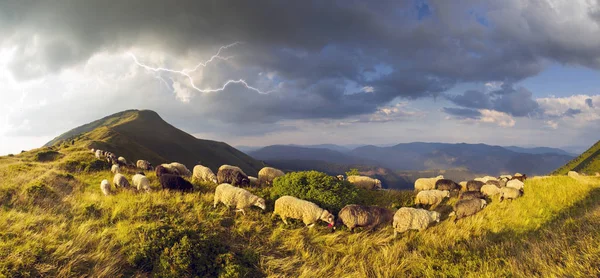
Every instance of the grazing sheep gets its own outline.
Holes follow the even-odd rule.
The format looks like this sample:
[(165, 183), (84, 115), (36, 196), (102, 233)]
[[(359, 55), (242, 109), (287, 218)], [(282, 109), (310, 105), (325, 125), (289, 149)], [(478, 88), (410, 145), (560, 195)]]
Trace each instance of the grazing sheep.
[(130, 187), (130, 183), (129, 182), (124, 175), (118, 173), (114, 175), (113, 182), (115, 185), (115, 187), (129, 188)]
[(460, 200), (479, 199), (484, 199), (485, 197), (482, 192), (478, 191), (468, 191), (460, 194), (459, 199)]
[(429, 211), (422, 209), (418, 209), (407, 207), (402, 207), (394, 214), (393, 219), (394, 237), (396, 237), (398, 233), (403, 233), (409, 230), (415, 230), (422, 231), (426, 229), (431, 223), (440, 221), (440, 213), (433, 211)]
[(483, 199), (470, 199), (466, 200), (460, 200), (455, 204), (453, 213), (450, 214), (450, 216), (455, 215), (456, 217), (454, 221), (456, 223), (459, 219), (473, 215), (482, 210), (487, 205), (487, 201)]
[(192, 172), (184, 165), (180, 163), (176, 162), (171, 162), (173, 163), (167, 164), (171, 167), (177, 170), (178, 173), (179, 171), (179, 175), (186, 177), (192, 177)]
[(579, 177), (579, 173), (578, 173), (575, 171), (569, 171), (567, 175), (570, 177), (575, 178)]
[(102, 193), (106, 196), (111, 194), (111, 186), (108, 180), (104, 179), (101, 183), (100, 186)]
[(121, 157), (118, 157), (117, 161), (119, 165), (127, 165), (127, 160), (125, 158), (120, 156)]
[(505, 187), (501, 189), (501, 190), (499, 199), (501, 203), (504, 199), (508, 199), (512, 200), (517, 198), (523, 195), (523, 190), (519, 190), (511, 187)]
[(248, 191), (244, 189), (233, 186), (229, 184), (224, 183), (217, 186), (215, 190), (214, 201), (213, 206), (215, 209), (219, 202), (223, 203), (228, 207), (234, 207), (244, 215), (245, 215), (244, 209), (248, 208), (251, 206), (256, 206), (264, 210), (266, 209), (265, 201), (264, 199), (252, 194)]
[(467, 191), (480, 191), (481, 187), (485, 184), (483, 182), (474, 180), (472, 180), (467, 182)]
[(344, 224), (353, 232), (355, 227), (366, 227), (367, 230), (371, 230), (381, 224), (387, 224), (392, 222), (394, 214), (394, 212), (388, 209), (376, 206), (348, 205), (342, 208), (338, 214), (337, 224)]
[(442, 202), (444, 198), (450, 197), (450, 192), (447, 190), (424, 190), (426, 191), (421, 191), (416, 195), (415, 200), (415, 205), (431, 205), (430, 209), (434, 208)]
[(103, 157), (103, 151), (101, 150), (96, 150), (95, 155), (96, 158), (98, 159), (102, 159)]
[(119, 165), (115, 164), (114, 163), (111, 167), (111, 172), (114, 174), (116, 174), (120, 172), (120, 168)]
[(505, 179), (507, 181), (513, 178), (512, 177), (511, 175), (502, 175), (498, 178), (501, 179)]
[(211, 169), (202, 165), (195, 165), (193, 169), (193, 174), (192, 179), (197, 181), (217, 183), (217, 179), (216, 176)]
[(312, 228), (319, 219), (329, 224), (329, 227), (333, 227), (335, 217), (328, 211), (311, 202), (290, 196), (282, 196), (275, 201), (274, 211), (272, 215), (272, 218), (279, 215), (284, 223), (287, 224), (286, 218), (298, 219), (302, 220), (304, 224), (310, 228)]
[(499, 188), (502, 187), (503, 183), (499, 182), (501, 181), (495, 180), (487, 180), (489, 181), (485, 182), (485, 185), (490, 185), (490, 184), (495, 186)]
[(371, 190), (376, 189), (382, 189), (381, 181), (379, 179), (375, 179), (365, 176), (352, 175), (347, 177), (347, 181), (353, 184), (358, 187)]
[(524, 181), (527, 179), (527, 175), (518, 173), (514, 173), (516, 174), (510, 179), (513, 180), (518, 180), (523, 182)]
[(439, 176), (432, 178), (420, 178), (415, 181), (415, 190), (417, 191), (430, 190), (435, 189), (435, 185), (437, 181), (437, 180), (444, 179), (443, 175), (439, 175)]
[(259, 182), (260, 184), (264, 184), (271, 185), (275, 178), (282, 176), (286, 175), (285, 174), (284, 172), (278, 169), (270, 167), (264, 167), (258, 172), (258, 176)]
[(514, 188), (518, 190), (523, 190), (524, 188), (524, 183), (522, 181), (518, 180), (514, 179), (516, 180), (509, 180), (511, 181), (507, 182), (506, 187), (509, 187)]
[(248, 176), (249, 181), (251, 186), (255, 186), (255, 187), (260, 185), (258, 178), (252, 176)]
[(463, 191), (467, 191), (467, 181), (462, 181), (458, 184), (460, 185), (460, 190)]
[(343, 181), (344, 179), (344, 175), (338, 175), (336, 176), (338, 180)]
[(145, 170), (151, 171), (153, 167), (152, 168), (152, 164), (148, 161), (144, 160), (138, 160), (136, 163), (136, 167), (140, 169)]
[(132, 182), (134, 187), (137, 188), (138, 191), (145, 190), (143, 191), (149, 192), (150, 190), (150, 184), (149, 179), (145, 176), (141, 174), (135, 174), (132, 178)]
[(219, 184), (223, 183), (227, 183), (231, 184), (235, 186), (248, 186), (250, 182), (247, 175), (238, 167), (229, 165), (222, 165), (219, 169), (217, 175), (217, 180)]
[(461, 188), (461, 186), (455, 182), (449, 179), (439, 179), (441, 180), (437, 180), (435, 185), (436, 189), (441, 190), (455, 191), (459, 191)]
[(499, 194), (501, 189), (493, 184), (488, 184), (490, 183), (483, 185), (481, 189), (481, 193), (486, 196), (492, 196), (498, 194)]
[(163, 175), (159, 176), (159, 181), (163, 190), (166, 189), (172, 190), (187, 191), (193, 191), (193, 185), (182, 177), (178, 175), (166, 174), (161, 174)]
[(173, 172), (171, 172), (171, 170), (162, 166), (163, 165), (158, 165), (155, 169), (156, 176), (159, 177), (162, 175), (167, 174), (175, 175), (179, 175), (179, 173), (177, 171)]

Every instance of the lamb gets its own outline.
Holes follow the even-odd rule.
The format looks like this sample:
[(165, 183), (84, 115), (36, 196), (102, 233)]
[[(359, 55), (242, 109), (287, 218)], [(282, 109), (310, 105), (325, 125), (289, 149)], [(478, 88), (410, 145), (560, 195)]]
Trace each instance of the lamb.
[(486, 196), (492, 196), (500, 193), (501, 191), (502, 190), (498, 187), (492, 184), (484, 184), (481, 189), (481, 193)]
[(193, 191), (193, 185), (182, 177), (178, 175), (167, 174), (163, 174), (159, 176), (159, 181), (163, 190), (165, 189), (174, 190), (185, 191), (183, 192), (189, 191)]
[(143, 160), (138, 160), (136, 163), (136, 167), (143, 170), (148, 170), (148, 171), (152, 170), (153, 166), (152, 165), (149, 161)]
[(255, 186), (255, 187), (260, 185), (258, 178), (252, 176), (248, 176), (249, 182), (251, 186)]
[(110, 195), (111, 193), (111, 186), (108, 180), (104, 179), (101, 183), (100, 186), (102, 193), (106, 196)]
[(228, 207), (234, 207), (237, 209), (236, 212), (240, 211), (244, 216), (245, 214), (244, 209), (248, 208), (251, 206), (255, 206), (265, 210), (266, 208), (265, 200), (264, 199), (252, 194), (248, 191), (244, 189), (233, 186), (229, 184), (224, 183), (217, 186), (215, 190), (214, 201), (213, 207), (216, 208), (219, 202), (223, 203)]
[(338, 175), (336, 176), (338, 180), (343, 181), (344, 179), (344, 175)]
[(519, 190), (511, 187), (505, 187), (501, 189), (501, 190), (499, 199), (501, 203), (504, 199), (508, 199), (512, 200), (517, 198), (523, 195), (523, 190)]
[(483, 182), (474, 180), (472, 180), (467, 182), (467, 191), (480, 191), (481, 187), (485, 184)]
[(235, 186), (248, 186), (250, 182), (247, 175), (238, 167), (229, 165), (222, 165), (219, 169), (217, 175), (217, 181), (219, 184), (223, 183), (227, 183), (231, 184)]
[(139, 191), (143, 190), (147, 192), (151, 191), (150, 190), (150, 183), (148, 178), (142, 174), (135, 174), (132, 178), (133, 186)]
[(518, 180), (514, 179), (516, 180), (509, 180), (511, 181), (507, 182), (506, 187), (509, 187), (514, 188), (518, 190), (523, 190), (524, 188), (524, 183), (522, 181)]
[(264, 184), (271, 185), (275, 178), (282, 176), (286, 175), (285, 174), (284, 172), (278, 169), (270, 167), (263, 167), (258, 173), (259, 184)]
[(347, 181), (353, 184), (358, 187), (370, 190), (377, 189), (382, 189), (381, 181), (379, 179), (375, 179), (365, 176), (352, 175), (347, 177)]
[(129, 188), (130, 187), (130, 183), (129, 182), (124, 175), (118, 173), (114, 175), (113, 182), (115, 185), (115, 187)]
[(437, 181), (437, 180), (444, 179), (443, 175), (439, 175), (439, 176), (432, 178), (420, 178), (415, 181), (415, 190), (417, 191), (430, 190), (435, 189), (435, 185)]
[(461, 188), (461, 186), (455, 182), (449, 179), (439, 179), (441, 180), (437, 180), (435, 185), (436, 189), (441, 190), (455, 191), (459, 191)]
[(115, 164), (114, 163), (111, 167), (111, 172), (114, 174), (116, 174), (120, 172), (120, 168), (119, 165)]
[(202, 165), (195, 165), (193, 169), (193, 174), (192, 179), (197, 181), (217, 183), (217, 179), (216, 176), (211, 169)]
[(434, 222), (439, 223), (440, 219), (440, 213), (433, 211), (429, 211), (422, 209), (418, 209), (407, 207), (402, 207), (394, 214), (393, 219), (394, 237), (396, 237), (398, 233), (403, 233), (409, 230), (415, 230), (422, 231), (426, 229), (431, 224)]
[(353, 232), (355, 227), (366, 227), (367, 230), (373, 230), (377, 225), (392, 223), (394, 212), (388, 209), (376, 206), (348, 205), (342, 208), (338, 214), (337, 224), (344, 224)]
[(460, 200), (479, 199), (484, 199), (485, 197), (482, 192), (478, 191), (468, 191), (460, 194), (459, 199)]
[(450, 214), (450, 216), (455, 215), (456, 217), (454, 221), (456, 223), (459, 219), (473, 215), (482, 210), (487, 205), (487, 201), (483, 199), (471, 199), (467, 200), (460, 200), (455, 204), (453, 213)]
[(121, 157), (118, 157), (117, 161), (119, 165), (127, 165), (127, 161), (124, 157), (120, 156)]
[(275, 201), (274, 210), (272, 217), (273, 218), (279, 215), (284, 223), (287, 224), (286, 218), (298, 219), (302, 220), (307, 227), (312, 228), (318, 220), (320, 220), (329, 223), (329, 227), (333, 227), (335, 217), (328, 211), (311, 202), (290, 196), (282, 196)]
[(434, 208), (442, 202), (444, 198), (448, 197), (449, 199), (451, 193), (447, 190), (424, 190), (426, 191), (421, 191), (416, 195), (415, 200), (415, 205), (431, 205), (430, 209)]

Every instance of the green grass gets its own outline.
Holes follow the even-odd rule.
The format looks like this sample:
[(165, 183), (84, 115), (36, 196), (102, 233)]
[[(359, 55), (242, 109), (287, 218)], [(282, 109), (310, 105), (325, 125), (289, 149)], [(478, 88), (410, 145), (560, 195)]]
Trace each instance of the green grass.
[[(154, 191), (146, 195), (124, 190), (112, 196), (103, 196), (99, 188), (100, 180), (112, 178), (110, 171), (91, 167), (65, 167), (68, 161), (76, 161), (89, 166), (95, 160), (90, 152), (77, 144), (53, 148), (61, 154), (53, 161), (38, 162), (36, 156), (50, 149), (44, 148), (0, 159), (0, 277), (80, 276), (103, 277), (155, 276), (168, 277), (191, 277), (193, 270), (202, 270), (206, 276), (237, 277), (474, 277), (575, 277), (600, 275), (600, 249), (600, 178), (590, 177), (571, 178), (566, 176), (530, 179), (526, 181), (524, 197), (500, 203), (496, 198), (481, 213), (454, 223), (446, 218), (455, 197), (435, 209), (444, 214), (443, 221), (423, 232), (409, 232), (394, 238), (390, 226), (371, 232), (350, 232), (342, 227), (332, 234), (322, 222), (310, 231), (297, 221), (287, 226), (278, 219), (271, 219), (273, 200), (269, 199), (269, 188), (248, 189), (267, 199), (267, 212), (252, 208), (244, 216), (222, 206), (212, 209), (214, 185), (197, 183), (195, 193), (184, 194), (160, 191), (154, 173), (147, 173)], [(361, 202), (393, 208), (412, 205), (414, 192), (385, 190), (376, 192), (360, 191)]]
[(600, 141), (596, 143), (583, 153), (552, 173), (554, 175), (566, 175), (570, 171), (576, 171), (580, 173), (584, 173), (588, 175), (594, 175), (600, 171)]

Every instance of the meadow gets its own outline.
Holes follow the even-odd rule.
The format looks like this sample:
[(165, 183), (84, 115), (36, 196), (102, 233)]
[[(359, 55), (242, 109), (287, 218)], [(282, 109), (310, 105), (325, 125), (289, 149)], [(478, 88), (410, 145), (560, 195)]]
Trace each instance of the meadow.
[[(149, 194), (123, 190), (112, 196), (102, 196), (99, 186), (102, 179), (113, 180), (107, 166), (97, 162), (86, 147), (78, 145), (43, 148), (11, 156), (0, 157), (0, 277), (65, 277), (78, 276), (101, 277), (191, 277), (198, 273), (208, 277), (530, 277), (600, 276), (600, 178), (583, 176), (576, 179), (564, 176), (534, 177), (525, 181), (525, 195), (517, 200), (500, 202), (495, 198), (482, 212), (454, 223), (447, 216), (456, 197), (435, 208), (444, 214), (440, 223), (422, 232), (411, 231), (394, 238), (391, 225), (372, 232), (358, 230), (352, 233), (343, 227), (332, 233), (323, 222), (309, 230), (299, 221), (287, 226), (278, 218), (272, 219), (273, 200), (269, 199), (269, 188), (248, 188), (255, 194), (267, 199), (267, 211), (254, 208), (247, 210), (245, 216), (221, 206), (212, 207), (214, 184), (195, 183), (195, 193), (161, 192), (155, 174), (148, 172), (154, 190)], [(365, 202), (395, 209), (412, 205), (414, 193), (410, 191), (381, 190), (363, 193)], [(125, 173), (130, 179), (133, 172)]]

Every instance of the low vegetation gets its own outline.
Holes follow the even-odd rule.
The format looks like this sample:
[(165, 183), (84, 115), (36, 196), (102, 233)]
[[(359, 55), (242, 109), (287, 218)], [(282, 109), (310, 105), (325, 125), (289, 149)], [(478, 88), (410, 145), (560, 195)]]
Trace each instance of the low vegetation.
[[(481, 213), (454, 223), (446, 218), (455, 197), (435, 208), (444, 214), (440, 223), (422, 232), (411, 231), (394, 238), (392, 228), (388, 226), (372, 232), (358, 230), (352, 233), (343, 227), (332, 233), (322, 222), (313, 229), (307, 229), (299, 220), (285, 226), (279, 219), (270, 219), (275, 197), (299, 190), (326, 206), (339, 207), (348, 201), (394, 208), (413, 205), (413, 191), (367, 191), (354, 188), (345, 183), (317, 172), (292, 173), (277, 179), (273, 188), (247, 188), (253, 193), (267, 200), (267, 212), (254, 208), (248, 209), (245, 216), (221, 206), (213, 209), (212, 204), (215, 185), (195, 182), (195, 192), (186, 194), (160, 191), (156, 176), (151, 172), (146, 173), (154, 190), (148, 194), (125, 190), (103, 197), (99, 187), (101, 181), (113, 177), (108, 170), (94, 164), (93, 154), (77, 141), (71, 146), (50, 149), (59, 153), (54, 160), (39, 161), (39, 152), (48, 152), (47, 148), (0, 158), (0, 277), (86, 276), (97, 277), (128, 277), (132, 276), (189, 277), (198, 276), (217, 277), (400, 277), (408, 276), (429, 277), (504, 277), (508, 276), (563, 277), (596, 277), (600, 272), (600, 230), (600, 178), (583, 176), (576, 179), (564, 176), (527, 179), (525, 183), (525, 195), (517, 200), (500, 202), (495, 198)], [(324, 189), (319, 184), (340, 188), (338, 198), (318, 199)]]
[(600, 172), (600, 140), (586, 151), (577, 157), (570, 161), (565, 165), (554, 171), (552, 174), (557, 175), (566, 175), (570, 171), (577, 171), (577, 172), (589, 175), (593, 175)]

